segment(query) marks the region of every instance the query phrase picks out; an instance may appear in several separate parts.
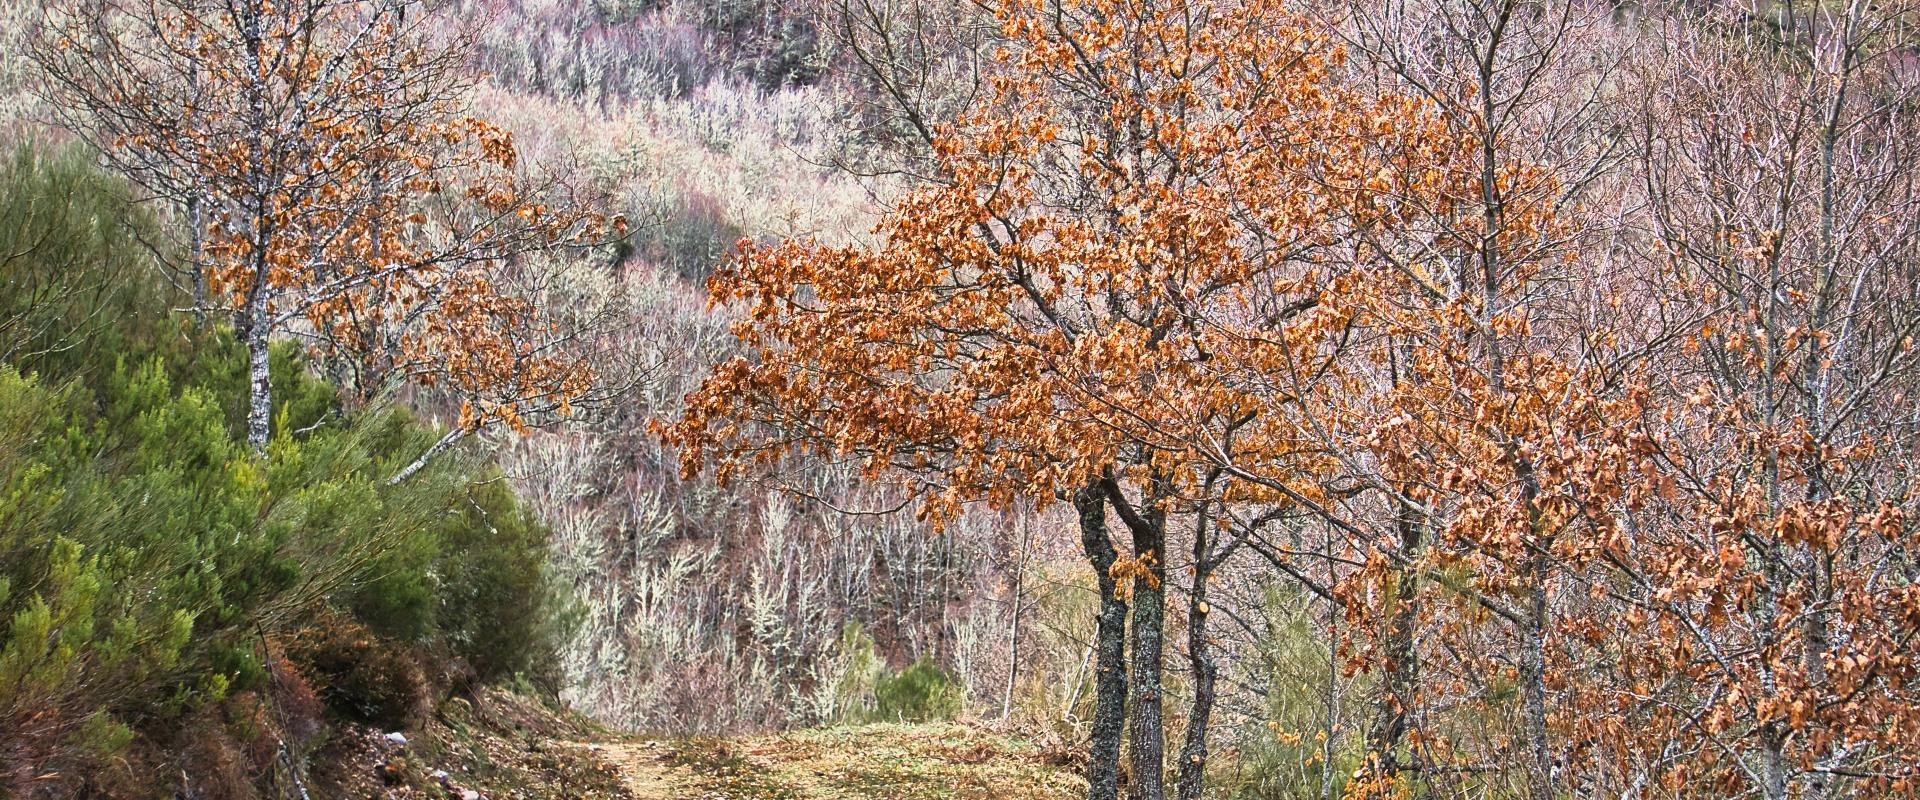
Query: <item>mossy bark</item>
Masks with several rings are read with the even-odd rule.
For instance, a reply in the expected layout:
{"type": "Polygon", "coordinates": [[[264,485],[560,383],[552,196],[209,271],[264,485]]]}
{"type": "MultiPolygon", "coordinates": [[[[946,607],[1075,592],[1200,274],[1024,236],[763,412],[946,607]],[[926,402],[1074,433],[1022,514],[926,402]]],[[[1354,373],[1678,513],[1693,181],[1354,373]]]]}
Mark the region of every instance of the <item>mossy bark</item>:
{"type": "Polygon", "coordinates": [[[1096,577],[1096,586],[1100,594],[1100,607],[1097,619],[1095,654],[1096,661],[1095,706],[1091,729],[1088,772],[1089,800],[1115,800],[1118,796],[1120,750],[1124,731],[1127,701],[1126,635],[1127,603],[1120,598],[1111,569],[1117,558],[1107,526],[1105,495],[1100,489],[1091,487],[1075,494],[1074,501],[1078,514],[1083,548],[1096,577]]]}
{"type": "Polygon", "coordinates": [[[1164,798],[1165,740],[1163,717],[1164,686],[1162,680],[1165,614],[1164,526],[1152,525],[1145,530],[1135,529],[1135,558],[1151,563],[1147,570],[1152,577],[1136,577],[1133,595],[1133,625],[1130,660],[1129,703],[1132,709],[1129,743],[1132,773],[1128,796],[1134,800],[1160,800],[1164,798]]]}

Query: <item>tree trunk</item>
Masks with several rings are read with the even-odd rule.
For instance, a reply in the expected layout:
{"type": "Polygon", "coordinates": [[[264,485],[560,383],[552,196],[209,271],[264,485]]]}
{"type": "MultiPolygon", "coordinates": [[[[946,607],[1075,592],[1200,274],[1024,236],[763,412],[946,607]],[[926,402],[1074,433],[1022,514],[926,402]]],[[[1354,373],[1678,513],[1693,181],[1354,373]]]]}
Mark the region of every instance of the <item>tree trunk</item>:
{"type": "Polygon", "coordinates": [[[1213,660],[1206,637],[1206,624],[1210,608],[1207,602],[1207,583],[1214,566],[1205,515],[1197,526],[1193,548],[1194,570],[1189,606],[1188,657],[1193,683],[1193,700],[1189,712],[1185,740],[1180,751],[1177,790],[1178,800],[1201,800],[1208,757],[1207,734],[1216,694],[1217,666],[1213,660]]]}
{"type": "Polygon", "coordinates": [[[392,486],[400,484],[419,472],[437,455],[453,445],[470,433],[468,427],[457,424],[421,454],[387,480],[385,485],[392,486]]]}
{"type": "Polygon", "coordinates": [[[1525,640],[1522,644],[1521,675],[1529,764],[1529,793],[1536,800],[1546,800],[1553,795],[1553,768],[1546,727],[1545,674],[1545,637],[1547,620],[1546,591],[1544,584],[1544,558],[1535,558],[1534,583],[1530,591],[1530,606],[1524,630],[1525,640]]]}
{"type": "Polygon", "coordinates": [[[1091,730],[1088,772],[1089,800],[1117,800],[1120,752],[1125,722],[1127,698],[1127,676],[1125,647],[1127,604],[1120,599],[1111,569],[1117,558],[1107,527],[1105,498],[1100,489],[1091,487],[1075,494],[1074,503],[1078,512],[1083,548],[1096,577],[1096,585],[1100,595],[1100,609],[1097,620],[1096,645],[1095,707],[1091,730]]]}
{"type": "MultiPolygon", "coordinates": [[[[1418,576],[1412,568],[1396,570],[1387,630],[1383,646],[1383,683],[1373,726],[1368,738],[1367,749],[1375,764],[1386,776],[1393,777],[1404,766],[1399,759],[1398,748],[1408,728],[1409,715],[1417,687],[1419,663],[1414,647],[1414,635],[1418,614],[1418,576]]],[[[1416,557],[1421,544],[1421,530],[1411,511],[1403,511],[1398,522],[1401,550],[1410,560],[1416,557]]]]}
{"type": "Polygon", "coordinates": [[[1165,610],[1165,530],[1163,513],[1150,509],[1146,513],[1146,524],[1134,529],[1135,557],[1148,564],[1149,577],[1135,577],[1133,595],[1133,623],[1129,703],[1132,707],[1130,742],[1132,774],[1129,796],[1134,800],[1162,800],[1164,796],[1164,744],[1162,671],[1165,610]]]}
{"type": "Polygon", "coordinates": [[[264,452],[269,441],[272,412],[272,402],[270,376],[270,351],[268,315],[263,292],[255,292],[244,316],[236,326],[236,333],[248,355],[248,392],[247,441],[256,452],[264,452]]]}
{"type": "Polygon", "coordinates": [[[1024,576],[1027,554],[1031,548],[1031,527],[1026,513],[1019,513],[1017,524],[1020,530],[1019,551],[1015,554],[1007,674],[1002,701],[1002,720],[1010,719],[1013,696],[1017,685],[1019,653],[1024,591],[1024,576]]]}
{"type": "Polygon", "coordinates": [[[190,192],[186,204],[188,235],[186,263],[191,289],[192,316],[196,331],[204,331],[207,319],[207,312],[210,302],[205,269],[201,260],[204,247],[204,226],[201,196],[197,188],[190,192]]]}

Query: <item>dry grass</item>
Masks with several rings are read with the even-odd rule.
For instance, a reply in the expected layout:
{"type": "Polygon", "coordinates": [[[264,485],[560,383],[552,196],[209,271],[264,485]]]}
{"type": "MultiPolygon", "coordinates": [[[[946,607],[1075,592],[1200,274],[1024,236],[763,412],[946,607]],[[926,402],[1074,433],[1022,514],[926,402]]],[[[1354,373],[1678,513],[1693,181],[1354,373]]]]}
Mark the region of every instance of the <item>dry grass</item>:
{"type": "Polygon", "coordinates": [[[586,745],[621,770],[637,800],[695,799],[712,800],[1063,800],[1085,793],[1085,783],[1079,776],[1046,763],[1034,746],[956,723],[928,725],[882,725],[822,729],[728,740],[696,739],[586,745]]]}

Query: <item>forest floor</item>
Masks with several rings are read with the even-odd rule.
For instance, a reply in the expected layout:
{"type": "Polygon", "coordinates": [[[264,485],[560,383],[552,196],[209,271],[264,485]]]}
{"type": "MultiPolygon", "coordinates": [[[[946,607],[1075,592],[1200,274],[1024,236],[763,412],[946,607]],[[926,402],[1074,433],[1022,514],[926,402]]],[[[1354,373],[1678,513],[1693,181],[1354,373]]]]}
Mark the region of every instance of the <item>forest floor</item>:
{"type": "Polygon", "coordinates": [[[1085,781],[1064,767],[1050,764],[1034,746],[956,723],[819,729],[730,739],[620,740],[578,744],[612,766],[636,800],[1052,800],[1082,795],[1085,781]]]}

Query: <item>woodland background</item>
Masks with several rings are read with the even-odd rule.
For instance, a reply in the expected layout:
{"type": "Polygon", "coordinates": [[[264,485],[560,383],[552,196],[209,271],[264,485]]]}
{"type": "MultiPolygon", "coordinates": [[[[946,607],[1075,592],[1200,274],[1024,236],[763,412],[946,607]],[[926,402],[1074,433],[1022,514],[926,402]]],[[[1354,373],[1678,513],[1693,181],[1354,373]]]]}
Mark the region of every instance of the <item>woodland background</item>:
{"type": "MultiPolygon", "coordinates": [[[[559,176],[606,227],[570,246],[530,246],[496,260],[513,293],[570,332],[569,363],[597,379],[561,412],[476,417],[458,379],[367,381],[309,321],[273,339],[271,441],[249,447],[249,360],[235,326],[188,311],[176,252],[205,226],[152,182],[131,182],[45,76],[45,0],[0,6],[0,592],[0,792],[15,797],[283,797],[335,782],[368,731],[414,729],[485,685],[543,697],[618,730],[713,735],[883,721],[960,719],[1016,733],[1102,790],[1094,736],[1103,602],[1165,592],[1164,768],[1146,766],[1137,732],[1107,762],[1118,790],[1137,797],[1895,797],[1920,791],[1920,524],[1913,520],[1920,275],[1920,6],[1908,1],[1636,3],[1387,0],[1349,4],[957,3],[884,0],[470,0],[404,5],[427,36],[461,36],[462,107],[511,135],[518,169],[559,176]],[[1170,378],[1166,396],[1108,395],[1103,414],[1032,415],[1030,427],[1105,446],[995,444],[1031,457],[983,476],[928,461],[897,468],[884,440],[845,433],[754,457],[788,425],[852,412],[757,385],[710,382],[732,358],[770,352],[735,335],[783,241],[885,255],[913,236],[889,210],[986,189],[950,177],[996,106],[997,79],[1034,81],[1071,149],[1166,110],[1168,20],[1231,37],[1233,14],[1284,21],[1328,96],[1359,97],[1337,139],[1408,170],[1357,178],[1397,219],[1322,209],[1353,254],[1297,273],[1246,224],[1216,256],[1261,266],[1217,281],[1275,301],[1312,294],[1313,351],[1346,366],[1262,384],[1272,357],[1194,334],[1131,367],[1170,378]],[[1122,121],[1104,90],[1018,58],[1079,37],[1143,77],[1122,121]],[[1090,570],[1074,482],[1114,482],[1091,506],[1120,539],[1128,514],[1158,508],[1161,541],[1149,560],[1125,546],[1090,570]],[[1208,437],[1241,411],[1279,426],[1241,451],[1208,437]],[[684,426],[690,396],[739,428],[684,426]],[[1069,20],[1054,32],[1006,20],[1069,20]]],[[[1043,154],[1032,159],[1055,219],[1152,219],[1176,209],[1133,201],[1043,154]]],[[[1227,342],[1290,329],[1293,317],[1254,302],[1225,311],[1135,289],[1227,342]]],[[[1190,152],[1126,167],[1162,177],[1236,161],[1190,152]]],[[[1038,369],[1064,389],[1085,392],[1090,371],[1038,369]]]]}

